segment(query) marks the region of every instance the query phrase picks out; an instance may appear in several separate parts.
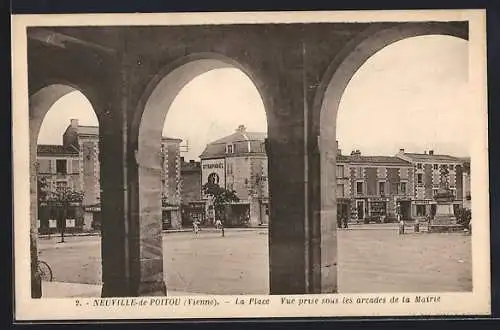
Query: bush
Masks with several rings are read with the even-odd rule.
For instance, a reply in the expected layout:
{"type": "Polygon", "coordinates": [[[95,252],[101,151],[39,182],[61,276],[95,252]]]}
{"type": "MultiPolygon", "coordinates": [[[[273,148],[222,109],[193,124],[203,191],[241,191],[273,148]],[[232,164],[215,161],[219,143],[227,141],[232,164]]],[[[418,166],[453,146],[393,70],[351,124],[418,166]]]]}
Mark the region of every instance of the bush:
{"type": "Polygon", "coordinates": [[[465,228],[469,228],[471,219],[471,210],[464,208],[459,208],[456,213],[457,223],[461,225],[465,228]]]}

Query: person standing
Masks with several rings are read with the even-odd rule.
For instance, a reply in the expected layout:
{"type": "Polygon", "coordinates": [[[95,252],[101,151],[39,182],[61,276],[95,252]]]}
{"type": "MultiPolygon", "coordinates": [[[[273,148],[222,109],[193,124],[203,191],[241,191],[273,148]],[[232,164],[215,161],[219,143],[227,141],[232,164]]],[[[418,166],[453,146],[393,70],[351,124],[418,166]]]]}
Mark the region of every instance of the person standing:
{"type": "Polygon", "coordinates": [[[197,220],[199,219],[195,219],[193,222],[193,232],[196,234],[200,233],[199,232],[199,226],[200,222],[197,220]]]}

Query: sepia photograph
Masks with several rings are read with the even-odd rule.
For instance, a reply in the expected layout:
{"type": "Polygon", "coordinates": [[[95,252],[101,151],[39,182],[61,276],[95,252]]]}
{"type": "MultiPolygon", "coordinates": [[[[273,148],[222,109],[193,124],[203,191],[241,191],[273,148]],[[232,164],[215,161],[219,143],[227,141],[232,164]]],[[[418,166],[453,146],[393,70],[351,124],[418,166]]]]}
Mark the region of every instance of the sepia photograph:
{"type": "Polygon", "coordinates": [[[480,10],[430,11],[142,14],[13,15],[13,92],[15,295],[17,320],[76,319],[361,316],[490,314],[490,293],[485,12],[480,10]]]}

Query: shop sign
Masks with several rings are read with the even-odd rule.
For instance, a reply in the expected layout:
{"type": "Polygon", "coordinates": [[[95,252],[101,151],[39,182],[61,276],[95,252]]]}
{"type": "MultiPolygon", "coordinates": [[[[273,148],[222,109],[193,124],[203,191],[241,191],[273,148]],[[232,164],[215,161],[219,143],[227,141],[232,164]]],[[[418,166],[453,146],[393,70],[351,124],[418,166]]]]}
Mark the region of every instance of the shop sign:
{"type": "Polygon", "coordinates": [[[422,205],[435,204],[435,201],[427,200],[423,200],[419,201],[415,201],[415,204],[418,205],[422,205]]]}
{"type": "Polygon", "coordinates": [[[385,202],[388,200],[385,198],[370,198],[369,201],[378,202],[385,202]]]}
{"type": "Polygon", "coordinates": [[[75,226],[75,219],[66,219],[66,227],[70,228],[74,228],[75,226]]]}
{"type": "Polygon", "coordinates": [[[56,228],[57,226],[57,221],[53,219],[49,219],[49,228],[56,228]]]}
{"type": "MultiPolygon", "coordinates": [[[[219,187],[225,188],[225,158],[220,158],[218,159],[205,159],[201,161],[202,173],[202,185],[209,183],[215,184],[221,186],[219,187]]],[[[203,198],[208,198],[208,196],[204,195],[203,198]]]]}

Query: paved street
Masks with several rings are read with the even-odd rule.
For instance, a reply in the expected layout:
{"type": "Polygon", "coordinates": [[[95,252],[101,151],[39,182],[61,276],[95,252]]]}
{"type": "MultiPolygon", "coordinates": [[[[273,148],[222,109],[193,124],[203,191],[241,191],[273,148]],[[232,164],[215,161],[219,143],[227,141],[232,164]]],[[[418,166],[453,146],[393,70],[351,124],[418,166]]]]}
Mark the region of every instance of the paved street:
{"type": "MultiPolygon", "coordinates": [[[[442,234],[411,233],[403,236],[398,235],[396,225],[365,225],[339,231],[339,291],[346,293],[362,292],[461,291],[472,290],[470,237],[462,233],[442,234]]],[[[238,231],[229,229],[225,238],[218,233],[205,231],[196,236],[189,232],[164,234],[164,257],[168,290],[197,293],[242,294],[265,294],[269,292],[267,230],[238,231]]],[[[40,258],[50,263],[54,273],[54,281],[96,284],[101,284],[100,245],[100,237],[67,237],[65,243],[56,243],[60,238],[44,239],[39,240],[40,258]]]]}

